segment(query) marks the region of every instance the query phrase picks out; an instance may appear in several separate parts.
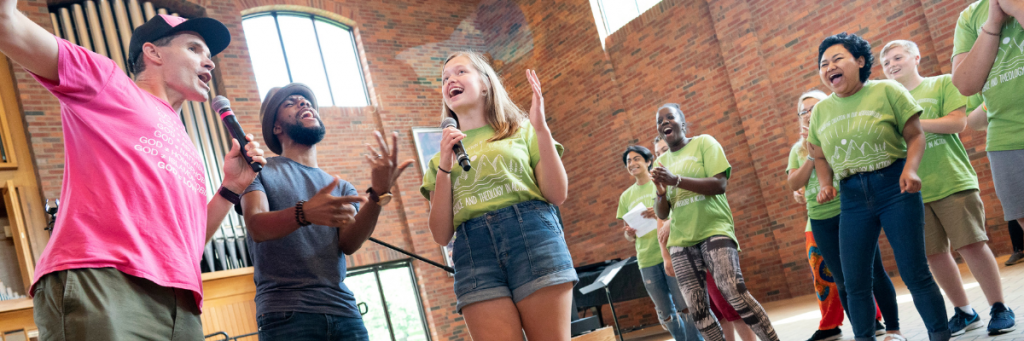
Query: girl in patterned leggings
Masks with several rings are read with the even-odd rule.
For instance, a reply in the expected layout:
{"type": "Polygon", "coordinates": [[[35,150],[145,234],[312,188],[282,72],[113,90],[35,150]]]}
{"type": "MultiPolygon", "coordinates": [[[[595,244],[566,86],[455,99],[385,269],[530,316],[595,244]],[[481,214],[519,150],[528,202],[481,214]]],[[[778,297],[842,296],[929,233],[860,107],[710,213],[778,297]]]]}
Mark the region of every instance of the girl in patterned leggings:
{"type": "Polygon", "coordinates": [[[724,194],[726,189],[731,169],[721,145],[711,136],[701,135],[691,138],[685,136],[685,117],[677,104],[665,104],[657,110],[657,122],[659,134],[667,143],[670,150],[657,159],[658,166],[652,173],[656,188],[656,214],[661,219],[672,218],[668,246],[675,274],[698,327],[707,341],[724,341],[722,328],[710,311],[705,279],[707,272],[711,272],[722,293],[761,340],[779,340],[764,310],[746,289],[740,268],[732,215],[724,194]]]}

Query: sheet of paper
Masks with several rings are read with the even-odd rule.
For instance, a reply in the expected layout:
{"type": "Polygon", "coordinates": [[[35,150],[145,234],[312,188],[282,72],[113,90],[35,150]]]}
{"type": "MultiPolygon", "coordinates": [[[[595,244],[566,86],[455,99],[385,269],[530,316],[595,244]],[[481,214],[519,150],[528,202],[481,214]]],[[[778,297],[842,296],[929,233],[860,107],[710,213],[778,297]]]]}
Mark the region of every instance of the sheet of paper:
{"type": "Polygon", "coordinates": [[[637,238],[643,236],[657,229],[657,223],[656,219],[650,218],[644,218],[640,215],[648,208],[641,202],[627,213],[622,216],[627,225],[637,230],[636,234],[637,238]]]}

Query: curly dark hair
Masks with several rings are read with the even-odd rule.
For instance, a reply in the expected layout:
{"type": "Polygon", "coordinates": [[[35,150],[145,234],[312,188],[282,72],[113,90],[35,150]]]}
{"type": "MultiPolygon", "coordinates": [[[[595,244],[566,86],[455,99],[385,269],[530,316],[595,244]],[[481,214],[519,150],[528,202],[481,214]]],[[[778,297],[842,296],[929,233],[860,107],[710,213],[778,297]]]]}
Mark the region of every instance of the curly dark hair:
{"type": "MultiPolygon", "coordinates": [[[[644,158],[645,162],[650,162],[653,158],[651,151],[646,148],[642,146],[636,145],[632,145],[627,148],[622,157],[624,164],[628,166],[628,154],[631,152],[635,152],[639,154],[644,158]]],[[[653,163],[648,164],[648,172],[653,168],[653,163]]]]}
{"type": "Polygon", "coordinates": [[[834,45],[841,44],[851,53],[854,59],[861,57],[865,57],[865,65],[860,68],[859,76],[861,83],[867,82],[871,74],[871,70],[874,60],[871,50],[870,43],[856,34],[849,34],[844,32],[825,38],[819,46],[819,54],[816,63],[820,66],[821,59],[825,51],[834,45]]]}

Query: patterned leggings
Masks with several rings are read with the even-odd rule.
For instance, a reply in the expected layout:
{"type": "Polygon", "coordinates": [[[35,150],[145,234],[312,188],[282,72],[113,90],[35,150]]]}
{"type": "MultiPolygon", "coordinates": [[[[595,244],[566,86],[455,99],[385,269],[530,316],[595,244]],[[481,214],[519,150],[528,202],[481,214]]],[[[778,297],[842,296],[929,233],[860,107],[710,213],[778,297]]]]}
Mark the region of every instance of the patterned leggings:
{"type": "Polygon", "coordinates": [[[723,333],[717,319],[710,311],[710,303],[706,289],[706,272],[711,269],[714,279],[723,295],[740,315],[743,321],[750,326],[761,341],[778,341],[779,339],[762,307],[746,289],[740,268],[737,245],[731,238],[724,236],[713,236],[695,245],[688,247],[672,247],[670,250],[674,271],[692,315],[700,332],[707,341],[725,341],[723,333]]]}

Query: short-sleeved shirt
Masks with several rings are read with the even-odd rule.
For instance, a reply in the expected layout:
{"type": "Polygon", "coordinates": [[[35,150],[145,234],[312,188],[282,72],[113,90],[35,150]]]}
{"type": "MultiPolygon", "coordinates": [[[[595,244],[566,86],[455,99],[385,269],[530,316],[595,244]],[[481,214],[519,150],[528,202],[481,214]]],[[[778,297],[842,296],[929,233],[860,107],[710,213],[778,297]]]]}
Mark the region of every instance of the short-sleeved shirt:
{"type": "MultiPolygon", "coordinates": [[[[736,241],[732,214],[725,194],[707,196],[672,186],[667,189],[666,197],[671,206],[670,216],[671,222],[668,246],[688,247],[696,244],[710,237],[718,235],[727,236],[736,241]]],[[[664,153],[657,161],[674,175],[692,178],[710,178],[723,173],[728,179],[731,175],[731,167],[721,145],[710,135],[700,135],[695,137],[681,149],[664,153]]]]}
{"type": "MultiPolygon", "coordinates": [[[[657,195],[655,186],[653,181],[649,181],[643,185],[633,184],[624,192],[620,196],[616,217],[618,219],[622,219],[624,215],[639,204],[643,204],[646,207],[653,208],[655,203],[655,199],[657,195]]],[[[642,236],[636,238],[635,245],[637,252],[637,260],[639,268],[645,268],[663,263],[660,247],[656,231],[653,231],[642,236]]]]}
{"type": "MultiPolygon", "coordinates": [[[[969,96],[968,95],[966,107],[966,111],[968,115],[980,106],[983,106],[984,102],[980,94],[977,94],[969,96]]],[[[987,122],[987,116],[986,119],[987,122]]]]}
{"type": "MultiPolygon", "coordinates": [[[[253,258],[254,279],[257,289],[255,300],[258,314],[292,311],[319,314],[328,314],[356,318],[360,316],[353,293],[344,282],[347,271],[344,251],[339,246],[339,228],[313,224],[301,227],[284,237],[279,239],[256,242],[252,239],[251,234],[247,235],[247,244],[253,258]]],[[[334,180],[332,176],[318,168],[309,167],[284,157],[271,157],[258,176],[242,195],[255,191],[266,193],[270,211],[277,211],[294,207],[299,200],[308,200],[334,180]]],[[[349,182],[342,180],[332,192],[333,196],[354,196],[359,194],[349,182]]]]}
{"type": "Polygon", "coordinates": [[[833,170],[835,179],[842,180],[854,174],[869,172],[885,168],[899,159],[906,158],[906,143],[902,136],[904,125],[910,118],[920,113],[922,109],[906,89],[899,83],[889,80],[872,81],[868,80],[856,94],[843,98],[833,94],[815,105],[810,123],[808,140],[813,144],[821,147],[828,162],[833,170]]]}
{"type": "MultiPolygon", "coordinates": [[[[957,134],[936,134],[925,132],[926,148],[917,173],[922,181],[921,195],[925,203],[936,201],[958,192],[971,189],[978,189],[978,180],[965,149],[957,134]]],[[[941,118],[958,109],[964,108],[968,99],[959,93],[951,81],[951,75],[947,75],[926,78],[914,89],[909,92],[923,109],[920,119],[924,120],[941,118]]]]}
{"type": "Polygon", "coordinates": [[[202,308],[202,292],[200,264],[206,237],[208,191],[204,166],[176,111],[165,101],[138,87],[112,60],[62,39],[55,38],[58,46],[58,83],[35,75],[36,80],[60,100],[65,152],[63,180],[60,195],[61,205],[53,233],[37,264],[33,283],[48,273],[70,269],[111,267],[128,275],[144,278],[162,286],[193,291],[198,306],[202,308]]]}
{"type": "MultiPolygon", "coordinates": [[[[456,229],[464,222],[488,212],[510,206],[522,202],[534,200],[547,201],[540,190],[534,170],[540,161],[540,151],[536,132],[532,126],[526,123],[513,136],[497,141],[487,141],[496,134],[489,125],[463,132],[466,136],[462,141],[466,153],[470,156],[471,168],[467,173],[456,164],[451,171],[453,224],[456,229]]],[[[432,158],[424,175],[421,194],[429,200],[430,192],[435,190],[440,153],[432,158]]],[[[563,152],[563,146],[555,142],[555,148],[560,157],[563,152]]]]}
{"type": "MultiPolygon", "coordinates": [[[[1024,96],[1021,92],[1024,86],[1024,29],[1018,19],[1008,17],[1001,30],[998,48],[993,64],[981,93],[988,110],[987,151],[999,151],[1024,149],[1024,96]]],[[[975,42],[982,33],[981,29],[988,18],[989,0],[981,0],[970,5],[960,13],[954,35],[953,56],[971,51],[975,42]]]]}
{"type": "MultiPolygon", "coordinates": [[[[809,219],[819,220],[830,219],[840,214],[840,202],[838,194],[833,200],[823,204],[817,203],[817,196],[820,190],[820,185],[815,171],[812,171],[804,192],[809,219]]],[[[794,145],[790,151],[789,162],[787,168],[787,174],[791,171],[800,168],[808,161],[806,157],[801,157],[799,151],[799,145],[794,145]]],[[[837,194],[839,186],[833,179],[833,187],[837,189],[837,194]]]]}

